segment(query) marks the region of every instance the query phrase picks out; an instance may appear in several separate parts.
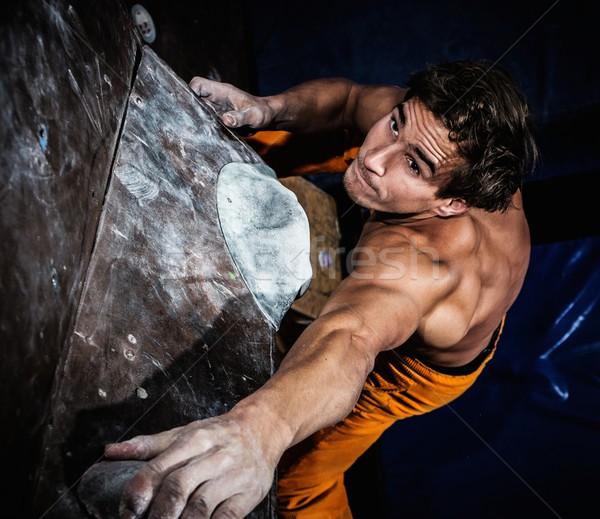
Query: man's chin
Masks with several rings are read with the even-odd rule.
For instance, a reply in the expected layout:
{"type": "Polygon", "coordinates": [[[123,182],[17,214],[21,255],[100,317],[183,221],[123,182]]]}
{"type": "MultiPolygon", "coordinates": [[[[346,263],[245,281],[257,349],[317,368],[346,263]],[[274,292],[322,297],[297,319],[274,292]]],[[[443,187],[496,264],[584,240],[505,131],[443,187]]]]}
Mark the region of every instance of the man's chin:
{"type": "Polygon", "coordinates": [[[361,195],[356,187],[349,178],[348,172],[347,171],[343,178],[343,183],[345,190],[349,197],[354,203],[359,205],[363,207],[368,207],[368,205],[364,195],[361,195]]]}

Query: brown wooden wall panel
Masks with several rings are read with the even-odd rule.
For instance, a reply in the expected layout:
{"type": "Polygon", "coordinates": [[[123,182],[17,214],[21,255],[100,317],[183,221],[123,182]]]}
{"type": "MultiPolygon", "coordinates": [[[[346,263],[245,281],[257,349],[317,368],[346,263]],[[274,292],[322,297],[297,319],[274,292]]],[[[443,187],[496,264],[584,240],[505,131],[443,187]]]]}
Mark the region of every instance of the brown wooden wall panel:
{"type": "MultiPolygon", "coordinates": [[[[272,374],[274,330],[259,309],[230,256],[220,228],[216,203],[216,183],[219,171],[228,162],[260,163],[260,159],[248,146],[221,125],[214,114],[152,50],[146,47],[138,68],[115,161],[79,310],[52,411],[53,426],[47,435],[37,497],[40,512],[52,507],[46,516],[65,519],[83,516],[74,488],[85,470],[101,457],[103,444],[138,434],[156,432],[228,410],[238,400],[261,385],[272,374]]],[[[272,503],[268,499],[254,517],[271,517],[272,503]]]]}
{"type": "Polygon", "coordinates": [[[27,517],[31,498],[29,490],[38,453],[38,439],[43,431],[49,394],[64,345],[74,321],[74,311],[78,303],[132,79],[138,45],[128,16],[117,1],[103,1],[101,10],[96,2],[47,0],[41,1],[3,2],[0,26],[0,236],[2,251],[0,258],[0,425],[0,465],[12,469],[1,490],[5,499],[21,507],[21,517],[27,517]]]}
{"type": "MultiPolygon", "coordinates": [[[[163,123],[178,111],[177,103],[190,104],[186,84],[170,73],[179,93],[163,91],[162,106],[131,104],[127,121],[132,125],[136,111],[148,118],[119,142],[142,47],[125,1],[8,0],[0,8],[0,224],[0,352],[0,465],[11,470],[0,489],[0,497],[23,517],[86,517],[69,485],[94,461],[104,442],[141,431],[147,432],[226,409],[272,371],[272,335],[261,314],[255,323],[254,302],[243,288],[222,248],[210,258],[210,267],[206,271],[207,250],[218,251],[219,233],[202,219],[215,208],[197,201],[212,190],[189,187],[204,174],[216,173],[221,159],[206,158],[217,148],[204,149],[203,162],[189,150],[201,171],[179,162],[157,183],[162,203],[152,199],[152,183],[143,185],[129,166],[138,164],[140,150],[148,152],[157,165],[182,153],[178,143],[173,149],[169,139],[179,137],[182,128],[163,123]],[[168,132],[150,147],[142,145],[139,136],[154,127],[168,132]],[[193,237],[180,235],[177,226],[192,224],[203,229],[193,237]],[[234,373],[230,364],[242,361],[244,369],[234,373]],[[179,206],[182,212],[173,222],[173,212],[179,206]],[[235,336],[234,345],[222,339],[235,336]],[[200,296],[205,304],[193,303],[200,296]],[[31,510],[35,494],[36,512],[31,510]]],[[[224,55],[240,55],[239,65],[229,60],[221,69],[241,73],[245,48],[216,52],[199,72],[217,66],[224,55]]],[[[223,40],[216,24],[202,18],[204,36],[217,48],[241,45],[223,40]]],[[[136,82],[139,100],[150,95],[149,82],[136,82]]],[[[184,44],[172,30],[170,43],[173,54],[184,44]]],[[[257,517],[270,513],[269,499],[257,517]]],[[[241,143],[228,134],[222,138],[237,146],[241,143]]],[[[193,125],[202,109],[196,100],[193,125]]]]}

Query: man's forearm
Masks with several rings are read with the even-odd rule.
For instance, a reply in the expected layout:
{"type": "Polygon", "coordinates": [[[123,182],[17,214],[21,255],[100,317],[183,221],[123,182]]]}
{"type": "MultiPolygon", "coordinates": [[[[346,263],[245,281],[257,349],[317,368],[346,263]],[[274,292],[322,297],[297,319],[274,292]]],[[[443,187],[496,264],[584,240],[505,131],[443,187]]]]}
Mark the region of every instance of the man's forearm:
{"type": "Polygon", "coordinates": [[[272,123],[273,129],[305,133],[338,129],[345,125],[344,114],[353,85],[351,81],[341,78],[330,78],[309,81],[293,87],[279,94],[264,98],[273,110],[274,118],[272,123]]]}
{"type": "Polygon", "coordinates": [[[380,85],[361,85],[344,78],[329,78],[309,81],[291,88],[279,94],[265,98],[273,111],[272,129],[291,131],[301,133],[335,130],[343,128],[354,128],[365,134],[378,119],[387,113],[404,98],[405,90],[394,86],[380,85]]]}
{"type": "Polygon", "coordinates": [[[337,423],[349,414],[360,395],[365,379],[373,366],[374,356],[358,337],[352,333],[352,328],[328,327],[313,323],[301,336],[288,353],[277,372],[263,387],[238,404],[233,410],[247,425],[248,421],[262,422],[263,431],[258,436],[268,436],[268,445],[264,446],[270,454],[278,458],[288,448],[321,428],[337,423]]]}

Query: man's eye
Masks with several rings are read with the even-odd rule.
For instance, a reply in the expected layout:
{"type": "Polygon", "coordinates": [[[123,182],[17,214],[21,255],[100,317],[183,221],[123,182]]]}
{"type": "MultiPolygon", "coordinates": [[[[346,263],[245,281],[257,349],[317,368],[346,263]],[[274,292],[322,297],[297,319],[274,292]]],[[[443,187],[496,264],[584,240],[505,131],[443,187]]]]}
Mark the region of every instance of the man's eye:
{"type": "Polygon", "coordinates": [[[410,169],[414,172],[416,173],[420,173],[420,169],[419,166],[416,161],[409,157],[407,157],[407,161],[410,169]]]}
{"type": "Polygon", "coordinates": [[[397,121],[393,118],[392,118],[390,123],[390,127],[394,135],[398,135],[398,125],[397,121]]]}

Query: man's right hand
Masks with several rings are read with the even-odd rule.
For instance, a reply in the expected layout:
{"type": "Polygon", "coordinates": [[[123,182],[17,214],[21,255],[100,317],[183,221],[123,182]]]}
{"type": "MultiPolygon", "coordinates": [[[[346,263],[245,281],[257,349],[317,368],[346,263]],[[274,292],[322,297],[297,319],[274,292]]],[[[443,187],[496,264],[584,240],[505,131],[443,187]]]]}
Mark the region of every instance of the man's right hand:
{"type": "Polygon", "coordinates": [[[275,116],[274,110],[267,98],[254,96],[228,83],[223,83],[196,76],[190,81],[189,86],[198,96],[207,100],[217,109],[224,124],[231,128],[240,129],[245,127],[254,130],[266,129],[272,122],[275,116]]]}

